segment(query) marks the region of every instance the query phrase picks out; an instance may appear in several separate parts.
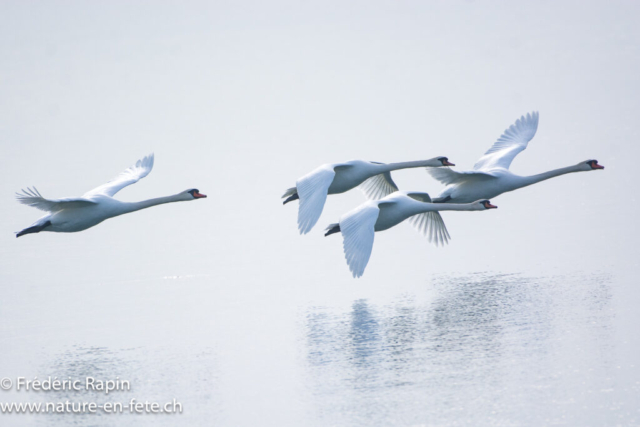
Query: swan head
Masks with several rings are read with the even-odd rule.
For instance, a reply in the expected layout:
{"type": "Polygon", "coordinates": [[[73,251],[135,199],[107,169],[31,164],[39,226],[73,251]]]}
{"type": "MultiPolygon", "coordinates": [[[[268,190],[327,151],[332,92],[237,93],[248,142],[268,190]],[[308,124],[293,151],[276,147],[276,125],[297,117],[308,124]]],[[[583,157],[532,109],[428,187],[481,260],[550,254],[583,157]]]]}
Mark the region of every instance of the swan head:
{"type": "Polygon", "coordinates": [[[476,203],[480,205],[480,210],[497,209],[498,207],[494,205],[493,206],[489,200],[482,200],[477,202],[476,203]]]}
{"type": "Polygon", "coordinates": [[[439,162],[441,166],[454,166],[456,165],[450,162],[449,162],[447,157],[439,157],[435,159],[439,162]]]}
{"type": "Polygon", "coordinates": [[[187,190],[180,194],[186,195],[185,196],[187,201],[188,200],[193,200],[208,197],[204,194],[200,193],[198,189],[191,189],[187,190]]]}
{"type": "Polygon", "coordinates": [[[593,170],[604,169],[604,166],[598,164],[598,161],[594,159],[591,159],[586,161],[579,164],[579,166],[583,167],[585,171],[593,170]]]}

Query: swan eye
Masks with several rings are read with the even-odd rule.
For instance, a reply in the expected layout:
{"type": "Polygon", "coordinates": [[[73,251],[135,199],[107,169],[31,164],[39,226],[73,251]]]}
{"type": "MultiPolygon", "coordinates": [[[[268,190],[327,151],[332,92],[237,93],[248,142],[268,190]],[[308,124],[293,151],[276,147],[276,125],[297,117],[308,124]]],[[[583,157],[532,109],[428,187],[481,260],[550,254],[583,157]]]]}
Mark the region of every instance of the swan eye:
{"type": "Polygon", "coordinates": [[[595,160],[590,160],[586,162],[591,168],[592,169],[604,169],[604,167],[598,164],[598,161],[594,159],[595,160]]]}

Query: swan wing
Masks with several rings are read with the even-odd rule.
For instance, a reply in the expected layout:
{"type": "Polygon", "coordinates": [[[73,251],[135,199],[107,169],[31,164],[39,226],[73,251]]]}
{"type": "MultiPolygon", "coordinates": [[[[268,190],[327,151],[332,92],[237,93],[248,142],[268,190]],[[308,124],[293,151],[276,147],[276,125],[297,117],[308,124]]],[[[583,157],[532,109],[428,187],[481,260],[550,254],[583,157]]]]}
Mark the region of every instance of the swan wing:
{"type": "Polygon", "coordinates": [[[478,181],[488,180],[495,177],[489,172],[481,171],[455,171],[449,168],[443,167],[441,168],[426,168],[427,171],[433,178],[446,185],[457,184],[467,181],[473,180],[478,181]]]}
{"type": "Polygon", "coordinates": [[[153,153],[138,161],[133,165],[125,170],[108,182],[87,192],[84,197],[101,194],[111,197],[126,186],[133,184],[145,177],[151,172],[154,164],[154,155],[153,153]]]}
{"type": "Polygon", "coordinates": [[[16,193],[16,197],[19,202],[26,205],[31,206],[40,210],[52,213],[66,209],[78,208],[91,206],[97,204],[96,202],[82,198],[45,199],[34,186],[33,188],[28,188],[20,193],[16,193]]]}
{"type": "Polygon", "coordinates": [[[373,200],[381,199],[394,192],[398,191],[398,187],[393,180],[390,172],[384,172],[386,173],[379,174],[372,177],[363,182],[358,188],[363,192],[368,199],[373,200]]]}
{"type": "Polygon", "coordinates": [[[354,278],[362,276],[370,258],[374,240],[375,231],[374,227],[379,215],[380,210],[377,203],[368,202],[345,214],[340,220],[340,229],[343,236],[343,247],[346,261],[354,278]]]}
{"type": "MultiPolygon", "coordinates": [[[[450,236],[442,218],[439,212],[435,211],[431,211],[415,215],[409,218],[409,221],[415,229],[416,229],[431,242],[435,243],[436,246],[448,244],[450,236]]],[[[433,202],[427,193],[407,193],[408,196],[416,200],[427,203],[433,202]]]]}
{"type": "Polygon", "coordinates": [[[298,228],[301,234],[305,234],[309,232],[317,222],[323,210],[329,188],[334,179],[335,173],[332,165],[324,165],[301,178],[296,182],[296,186],[299,197],[298,224],[298,228]]]}
{"type": "Polygon", "coordinates": [[[508,169],[515,156],[526,149],[529,141],[535,136],[537,130],[539,118],[538,112],[533,112],[523,116],[507,129],[483,156],[478,160],[474,166],[474,170],[487,170],[495,168],[501,168],[508,169]]]}

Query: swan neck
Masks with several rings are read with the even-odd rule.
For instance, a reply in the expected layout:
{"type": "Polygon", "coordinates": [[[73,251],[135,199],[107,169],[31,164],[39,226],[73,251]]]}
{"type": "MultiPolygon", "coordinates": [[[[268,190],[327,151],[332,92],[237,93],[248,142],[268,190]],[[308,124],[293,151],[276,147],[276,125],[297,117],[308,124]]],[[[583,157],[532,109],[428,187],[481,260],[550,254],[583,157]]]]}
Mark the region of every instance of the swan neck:
{"type": "Polygon", "coordinates": [[[520,185],[516,188],[524,187],[530,185],[552,178],[569,173],[577,172],[581,170],[575,166],[567,167],[556,169],[530,176],[520,177],[520,185]]]}
{"type": "Polygon", "coordinates": [[[432,160],[422,160],[418,161],[414,161],[391,163],[380,165],[384,172],[387,172],[402,169],[424,167],[432,166],[432,160]]]}
{"type": "Polygon", "coordinates": [[[410,210],[412,215],[434,211],[468,211],[477,210],[476,204],[457,204],[439,203],[437,204],[433,203],[417,202],[417,200],[410,210]]]}
{"type": "Polygon", "coordinates": [[[125,209],[123,213],[127,213],[136,211],[151,207],[162,204],[170,203],[174,202],[183,201],[180,193],[175,195],[156,198],[135,202],[127,203],[125,209]]]}
{"type": "Polygon", "coordinates": [[[429,209],[429,211],[465,211],[476,210],[475,205],[470,203],[468,204],[457,204],[439,203],[437,204],[431,204],[432,208],[429,209]]]}

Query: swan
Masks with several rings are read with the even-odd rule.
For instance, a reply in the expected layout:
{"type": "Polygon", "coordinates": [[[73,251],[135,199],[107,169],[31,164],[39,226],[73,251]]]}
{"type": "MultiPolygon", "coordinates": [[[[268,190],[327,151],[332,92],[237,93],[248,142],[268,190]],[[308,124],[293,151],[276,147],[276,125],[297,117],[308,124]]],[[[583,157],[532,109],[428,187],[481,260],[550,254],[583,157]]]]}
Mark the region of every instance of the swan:
{"type": "Polygon", "coordinates": [[[521,176],[511,173],[508,169],[515,156],[526,149],[529,141],[533,138],[537,130],[539,115],[537,111],[523,116],[510,126],[481,158],[475,164],[472,171],[455,171],[448,168],[426,170],[432,177],[446,185],[442,192],[432,201],[436,203],[467,203],[481,199],[491,199],[501,194],[534,184],[554,177],[569,173],[605,169],[595,160],[586,160],[575,165],[549,171],[531,176],[521,176]]]}
{"type": "Polygon", "coordinates": [[[427,167],[456,166],[449,162],[447,157],[436,157],[428,160],[393,163],[389,164],[357,160],[341,163],[325,164],[300,178],[296,182],[296,186],[288,189],[281,198],[286,198],[283,203],[284,205],[299,198],[298,223],[299,234],[306,234],[315,226],[322,212],[328,194],[336,194],[343,193],[361,185],[361,190],[370,198],[380,198],[398,190],[389,173],[395,170],[410,168],[427,167]]]}
{"type": "Polygon", "coordinates": [[[16,193],[17,200],[21,203],[39,209],[48,213],[29,227],[16,233],[16,237],[43,231],[60,232],[78,232],[94,226],[109,218],[132,212],[165,203],[194,200],[208,197],[195,189],[190,189],[174,195],[130,203],[116,200],[112,196],[125,187],[135,183],[149,174],[153,168],[154,160],[154,155],[152,154],[140,160],[110,181],[86,193],[80,198],[45,199],[36,188],[24,190],[20,193],[16,193]]]}
{"type": "MultiPolygon", "coordinates": [[[[362,276],[371,255],[374,239],[374,233],[391,228],[409,218],[418,224],[425,224],[425,216],[431,212],[448,210],[457,211],[476,211],[492,209],[498,207],[491,204],[489,200],[481,200],[466,204],[434,204],[427,193],[398,191],[378,200],[370,200],[343,215],[338,223],[331,224],[327,227],[325,237],[341,231],[343,238],[343,245],[345,257],[350,270],[355,279],[362,276]]],[[[431,230],[444,238],[448,237],[441,218],[439,223],[433,224],[431,230]]],[[[427,231],[422,227],[423,232],[427,231]]]]}

